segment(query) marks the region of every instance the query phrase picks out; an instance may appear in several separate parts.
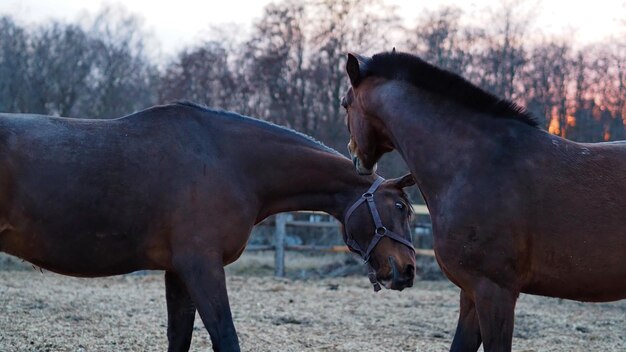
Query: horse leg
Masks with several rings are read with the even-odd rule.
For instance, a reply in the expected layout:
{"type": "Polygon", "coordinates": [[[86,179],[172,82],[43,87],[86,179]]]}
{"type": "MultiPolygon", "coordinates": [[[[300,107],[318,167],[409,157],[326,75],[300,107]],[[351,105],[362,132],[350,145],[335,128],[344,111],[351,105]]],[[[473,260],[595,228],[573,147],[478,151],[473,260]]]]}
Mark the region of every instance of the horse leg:
{"type": "Polygon", "coordinates": [[[481,337],[480,328],[478,317],[473,299],[467,292],[461,289],[460,300],[460,312],[456,330],[450,351],[459,352],[476,352],[479,348],[482,341],[481,337]]]}
{"type": "Polygon", "coordinates": [[[193,303],[185,285],[175,273],[167,271],[165,275],[166,296],[168,317],[168,326],[167,330],[168,344],[168,352],[188,351],[190,347],[196,309],[193,303]]]}
{"type": "Polygon", "coordinates": [[[221,256],[211,256],[187,254],[183,256],[174,264],[178,274],[186,286],[190,296],[193,301],[210,336],[214,351],[240,351],[237,334],[232,319],[227,293],[224,271],[221,256]]]}
{"type": "Polygon", "coordinates": [[[474,298],[475,307],[478,317],[480,328],[480,334],[482,338],[485,352],[507,352],[512,350],[512,339],[514,324],[514,312],[516,301],[518,296],[518,292],[502,287],[495,283],[488,280],[483,280],[478,286],[475,291],[474,298]]]}

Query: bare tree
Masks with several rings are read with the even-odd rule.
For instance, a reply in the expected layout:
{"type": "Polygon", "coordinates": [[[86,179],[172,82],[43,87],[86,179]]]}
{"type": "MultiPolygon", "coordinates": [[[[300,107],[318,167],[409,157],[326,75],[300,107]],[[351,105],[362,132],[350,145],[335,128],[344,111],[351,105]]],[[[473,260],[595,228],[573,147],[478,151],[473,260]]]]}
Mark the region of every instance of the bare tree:
{"type": "Polygon", "coordinates": [[[478,42],[484,39],[484,31],[474,27],[461,25],[461,19],[464,11],[457,7],[444,6],[434,10],[428,10],[421,15],[415,28],[408,31],[407,40],[407,45],[410,50],[418,54],[425,60],[442,68],[447,69],[473,80],[471,69],[476,52],[478,42]]]}
{"type": "Polygon", "coordinates": [[[535,46],[530,52],[530,56],[524,71],[519,73],[524,91],[519,94],[535,114],[545,118],[547,128],[552,132],[566,137],[568,128],[572,126],[571,115],[576,108],[569,106],[570,100],[569,87],[573,79],[572,72],[574,64],[570,54],[571,48],[565,43],[550,42],[535,46]]]}
{"type": "Polygon", "coordinates": [[[349,85],[344,72],[345,62],[345,55],[349,50],[364,53],[374,53],[380,51],[389,51],[395,46],[391,38],[400,28],[400,20],[395,12],[395,8],[389,6],[378,0],[367,0],[363,1],[351,0],[321,0],[311,2],[310,14],[307,22],[313,24],[310,56],[311,72],[308,91],[314,103],[312,109],[320,121],[318,123],[321,139],[333,146],[344,150],[347,137],[344,124],[345,115],[339,103],[341,97],[349,85]]]}
{"type": "Polygon", "coordinates": [[[177,59],[166,68],[162,75],[159,92],[159,100],[163,102],[178,100],[188,100],[200,102],[206,105],[236,110],[240,107],[235,103],[234,94],[236,87],[235,77],[229,68],[228,59],[229,54],[219,42],[211,41],[197,48],[184,50],[179,54],[177,59]]]}
{"type": "Polygon", "coordinates": [[[87,78],[94,67],[94,53],[91,49],[94,42],[81,28],[75,25],[66,25],[59,23],[53,23],[38,29],[32,37],[30,45],[32,52],[29,58],[29,72],[28,79],[32,98],[29,103],[29,111],[62,116],[75,116],[80,113],[78,104],[80,100],[84,99],[90,83],[87,78]]]}
{"type": "Polygon", "coordinates": [[[90,34],[96,40],[93,47],[95,67],[91,72],[89,80],[93,83],[89,101],[85,103],[85,107],[93,116],[102,117],[111,117],[123,115],[154,104],[156,100],[156,83],[159,75],[156,67],[152,64],[145,51],[147,34],[141,29],[141,22],[138,17],[130,14],[120,7],[105,7],[94,19],[90,29],[90,34]]]}
{"type": "Polygon", "coordinates": [[[30,88],[28,82],[28,70],[29,46],[28,42],[30,38],[29,34],[9,17],[0,17],[0,111],[25,112],[29,110],[28,101],[31,97],[30,88]]]}
{"type": "Polygon", "coordinates": [[[516,82],[517,76],[526,62],[526,42],[525,37],[534,17],[536,6],[526,0],[502,0],[501,7],[491,12],[485,37],[484,52],[478,66],[483,68],[482,80],[480,84],[487,89],[500,96],[515,100],[519,98],[516,94],[516,82]]]}
{"type": "Polygon", "coordinates": [[[310,126],[306,118],[305,93],[304,88],[305,80],[304,55],[306,40],[302,27],[304,16],[304,7],[296,2],[288,1],[277,4],[271,4],[266,7],[264,15],[255,25],[252,37],[245,43],[241,63],[244,70],[245,81],[253,92],[250,96],[251,108],[256,115],[304,131],[310,131],[310,126]]]}

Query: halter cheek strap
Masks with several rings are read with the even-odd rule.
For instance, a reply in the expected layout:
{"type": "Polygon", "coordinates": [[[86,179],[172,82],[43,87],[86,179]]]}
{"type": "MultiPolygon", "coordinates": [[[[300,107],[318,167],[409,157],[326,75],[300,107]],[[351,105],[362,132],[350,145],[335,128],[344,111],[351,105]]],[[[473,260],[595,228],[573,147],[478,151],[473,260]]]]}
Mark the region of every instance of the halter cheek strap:
{"type": "Polygon", "coordinates": [[[381,288],[377,280],[375,271],[369,263],[372,252],[382,238],[387,237],[405,245],[414,252],[415,251],[411,241],[396,233],[386,228],[382,223],[374,198],[374,193],[385,179],[379,176],[366,192],[348,209],[344,218],[344,224],[347,224],[349,218],[358,207],[366,202],[375,225],[375,233],[370,243],[364,251],[350,234],[346,225],[346,244],[350,250],[360,255],[369,266],[368,278],[373,285],[375,291],[379,291],[381,288]]]}

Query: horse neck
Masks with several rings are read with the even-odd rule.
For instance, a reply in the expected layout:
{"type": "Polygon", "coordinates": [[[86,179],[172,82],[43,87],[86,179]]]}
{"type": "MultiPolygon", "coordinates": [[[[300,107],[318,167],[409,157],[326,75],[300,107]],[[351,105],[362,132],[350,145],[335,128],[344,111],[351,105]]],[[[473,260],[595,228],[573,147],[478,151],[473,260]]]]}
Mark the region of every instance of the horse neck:
{"type": "Polygon", "coordinates": [[[309,143],[299,143],[298,138],[276,136],[272,136],[263,147],[268,152],[256,153],[255,160],[263,169],[256,178],[256,188],[261,207],[257,221],[259,221],[270,215],[282,212],[302,210],[323,211],[342,221],[345,210],[374,182],[374,176],[358,176],[352,162],[340,155],[309,143]]]}
{"type": "MultiPolygon", "coordinates": [[[[500,131],[493,125],[502,125],[502,119],[492,119],[449,101],[444,101],[440,98],[419,92],[415,94],[400,93],[392,91],[384,93],[384,104],[380,104],[377,113],[388,130],[392,142],[411,170],[422,193],[429,204],[434,204],[439,197],[444,194],[457,178],[470,168],[475,167],[491,153],[500,142],[503,133],[509,133],[505,127],[500,131]]],[[[399,87],[389,87],[395,91],[399,87]]],[[[415,93],[416,87],[410,90],[415,93]]]]}

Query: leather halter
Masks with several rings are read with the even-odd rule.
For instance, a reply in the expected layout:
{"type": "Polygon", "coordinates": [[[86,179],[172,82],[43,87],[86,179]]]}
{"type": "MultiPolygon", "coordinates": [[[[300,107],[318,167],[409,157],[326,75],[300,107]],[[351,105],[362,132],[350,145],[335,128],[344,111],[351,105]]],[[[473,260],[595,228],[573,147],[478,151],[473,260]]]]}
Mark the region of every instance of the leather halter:
{"type": "Polygon", "coordinates": [[[346,241],[348,248],[352,251],[360,255],[369,266],[368,278],[373,285],[375,291],[379,291],[381,288],[377,280],[375,271],[369,263],[372,252],[382,238],[387,237],[395,241],[406,245],[411,251],[415,252],[413,245],[411,241],[385,227],[382,222],[374,199],[375,192],[385,179],[379,176],[366,192],[348,209],[344,218],[346,241]],[[349,232],[347,225],[349,218],[356,209],[364,203],[367,203],[371,215],[375,225],[374,236],[365,250],[359,245],[349,232]]]}

